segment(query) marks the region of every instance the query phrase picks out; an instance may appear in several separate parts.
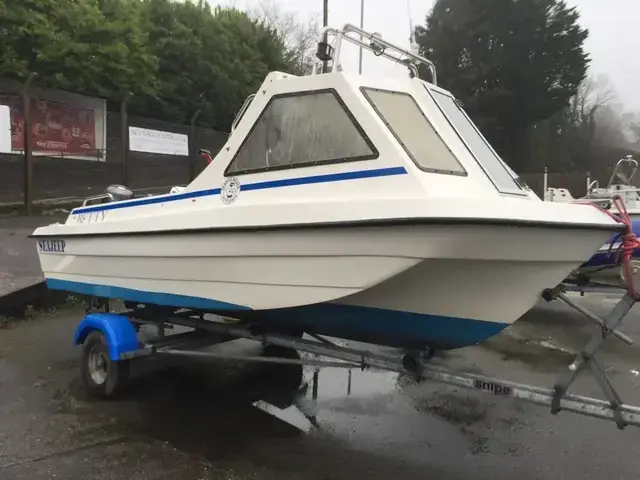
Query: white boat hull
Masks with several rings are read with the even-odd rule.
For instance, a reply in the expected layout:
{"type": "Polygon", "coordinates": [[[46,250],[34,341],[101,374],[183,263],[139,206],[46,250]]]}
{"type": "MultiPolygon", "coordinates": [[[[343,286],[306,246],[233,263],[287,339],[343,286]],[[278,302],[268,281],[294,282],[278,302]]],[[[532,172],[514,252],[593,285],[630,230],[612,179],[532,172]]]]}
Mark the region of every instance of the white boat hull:
{"type": "Polygon", "coordinates": [[[175,193],[136,198],[124,186],[110,186],[104,196],[72,211],[65,223],[37,228],[42,268],[50,287],[162,306],[193,308],[282,323],[336,336],[373,340],[382,344],[462,346],[484,340],[520,317],[535,304],[544,288],[555,286],[592,256],[621,225],[592,206],[543,202],[521,182],[491,148],[450,93],[420,79],[360,78],[341,72],[300,78],[272,71],[242,115],[225,145],[197,178],[175,193]]]}
{"type": "MultiPolygon", "coordinates": [[[[458,330],[468,330],[471,322],[482,322],[486,336],[491,336],[516,320],[537,302],[542,291],[559,283],[611,235],[603,230],[559,229],[498,226],[414,225],[395,226],[273,230],[233,233],[215,232],[145,235],[114,235],[82,238],[66,237],[64,252],[40,252],[41,266],[50,287],[98,296],[171,306],[225,312],[238,315],[258,311],[272,311],[266,317],[305,325],[318,331],[361,329],[366,333],[367,323],[356,329],[357,318],[374,315],[396,321],[397,333],[406,330],[406,341],[460,346],[483,340],[482,336],[469,336],[458,330]],[[408,327],[397,324],[399,316],[406,317],[408,327]],[[443,322],[447,324],[444,339],[434,334],[443,330],[443,322]],[[333,317],[323,322],[321,315],[333,317]]],[[[380,326],[382,336],[394,337],[394,329],[380,326]]]]}

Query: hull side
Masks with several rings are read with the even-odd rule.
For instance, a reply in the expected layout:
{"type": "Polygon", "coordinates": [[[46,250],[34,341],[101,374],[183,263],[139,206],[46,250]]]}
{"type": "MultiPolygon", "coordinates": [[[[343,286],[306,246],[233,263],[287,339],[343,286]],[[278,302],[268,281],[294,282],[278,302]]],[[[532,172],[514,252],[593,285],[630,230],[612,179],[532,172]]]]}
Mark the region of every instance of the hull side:
{"type": "Polygon", "coordinates": [[[312,231],[185,235],[177,237],[160,236],[152,243],[141,237],[71,239],[66,241],[65,252],[40,252],[41,262],[49,287],[85,294],[183,308],[194,308],[242,317],[248,314],[262,320],[302,326],[317,333],[385,344],[460,347],[483,341],[515,321],[535,305],[544,289],[558,284],[606,241],[610,235],[607,231],[550,230],[488,226],[410,226],[388,228],[377,227],[312,231]],[[368,315],[377,320],[366,321],[368,315]]]}
{"type": "Polygon", "coordinates": [[[500,265],[512,265],[515,273],[521,267],[534,270],[509,277],[514,286],[501,283],[498,290],[490,284],[486,293],[493,297],[501,294],[502,287],[538,293],[537,285],[546,280],[545,287],[554,286],[564,279],[555,268],[567,275],[591,256],[611,235],[605,231],[553,230],[489,226],[436,226],[409,225],[405,226],[288,231],[284,232],[214,233],[144,237],[66,238],[63,252],[39,250],[41,266],[46,279],[75,282],[205,298],[259,310],[294,307],[310,304],[330,302],[364,291],[410,270],[421,262],[436,262],[433,271],[424,270],[425,278],[435,284],[428,287],[432,290],[444,282],[448,291],[461,290],[465,296],[487,280],[500,265]],[[460,270],[451,278],[449,270],[460,270]]]}
{"type": "Polygon", "coordinates": [[[481,343],[499,333],[510,325],[505,323],[394,310],[336,303],[307,306],[278,312],[269,312],[265,320],[274,328],[286,331],[294,326],[306,332],[364,342],[406,349],[423,349],[427,346],[436,350],[457,349],[481,343]]]}
{"type": "Polygon", "coordinates": [[[415,267],[374,287],[331,303],[270,311],[264,318],[281,328],[295,324],[309,332],[407,348],[420,348],[427,346],[436,349],[460,348],[480,343],[495,335],[516,321],[537,303],[543,290],[555,279],[554,285],[561,282],[572,269],[572,264],[567,262],[501,262],[453,260],[425,260],[415,267]],[[526,278],[526,288],[522,288],[526,278]]]}
{"type": "Polygon", "coordinates": [[[156,305],[216,312],[232,312],[251,311],[249,307],[230,303],[209,298],[190,295],[184,295],[159,291],[147,290],[77,281],[62,280],[55,278],[48,278],[45,283],[49,289],[66,291],[83,295],[134,302],[142,304],[156,305]]]}
{"type": "Polygon", "coordinates": [[[562,280],[573,267],[572,263],[518,262],[500,262],[457,260],[425,260],[413,268],[369,289],[328,302],[285,308],[255,311],[249,306],[203,297],[169,294],[164,292],[51,279],[47,281],[50,287],[90,295],[183,308],[205,310],[234,317],[265,322],[276,330],[300,329],[308,332],[404,348],[422,348],[426,346],[439,349],[459,348],[479,343],[495,335],[515,321],[535,305],[551,277],[562,280]]]}
{"type": "Polygon", "coordinates": [[[47,283],[49,288],[76,292],[80,294],[125,300],[143,303],[211,311],[249,320],[257,313],[259,320],[276,330],[289,331],[293,329],[299,329],[312,333],[401,348],[412,348],[421,349],[427,346],[436,349],[455,349],[477,344],[499,333],[510,324],[478,320],[363,306],[334,303],[315,304],[302,307],[255,312],[246,306],[230,304],[206,298],[136,290],[125,288],[49,279],[47,283]]]}

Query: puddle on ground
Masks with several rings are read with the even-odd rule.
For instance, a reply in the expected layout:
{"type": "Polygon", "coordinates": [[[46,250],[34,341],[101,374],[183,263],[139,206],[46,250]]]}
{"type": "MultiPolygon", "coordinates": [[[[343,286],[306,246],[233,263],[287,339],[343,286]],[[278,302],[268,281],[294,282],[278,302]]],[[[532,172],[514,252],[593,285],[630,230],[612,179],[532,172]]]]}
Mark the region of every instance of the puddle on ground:
{"type": "MultiPolygon", "coordinates": [[[[419,460],[427,447],[434,458],[446,455],[451,444],[459,455],[481,455],[506,451],[508,440],[499,445],[495,439],[486,440],[477,432],[499,429],[503,431],[513,430],[513,424],[491,426],[488,419],[496,413],[493,397],[476,400],[468,397],[466,391],[454,392],[433,382],[416,382],[406,375],[376,370],[304,367],[297,365],[251,363],[235,361],[202,361],[184,357],[158,357],[142,360],[129,390],[119,400],[101,401],[87,398],[79,375],[70,359],[62,359],[51,363],[52,368],[44,379],[28,385],[32,396],[46,396],[48,400],[45,414],[50,418],[67,419],[76,427],[63,433],[75,444],[90,444],[103,438],[138,437],[163,443],[178,451],[202,456],[212,461],[231,462],[247,456],[256,464],[271,466],[285,462],[303,462],[304,455],[295,453],[333,448],[338,445],[347,450],[396,458],[409,455],[419,460]]],[[[255,344],[235,343],[239,351],[228,353],[255,355],[255,344]]],[[[498,420],[513,413],[508,405],[504,412],[498,412],[498,420]]]]}
{"type": "Polygon", "coordinates": [[[269,403],[263,400],[252,403],[253,406],[270,415],[297,428],[302,432],[309,433],[313,428],[317,428],[318,424],[313,410],[309,411],[305,409],[301,409],[299,405],[291,405],[284,408],[280,408],[269,403]]]}
{"type": "MultiPolygon", "coordinates": [[[[94,415],[100,411],[100,416],[113,417],[124,425],[137,425],[161,438],[175,438],[175,434],[193,424],[193,437],[210,434],[211,429],[235,430],[234,437],[242,437],[242,431],[254,429],[247,418],[262,422],[267,415],[272,418],[270,431],[278,436],[313,432],[321,427],[317,419],[319,410],[328,411],[348,412],[353,415],[383,413],[388,409],[389,401],[402,386],[399,382],[399,375],[392,372],[339,368],[323,368],[276,364],[252,364],[217,359],[213,362],[174,357],[157,357],[142,361],[128,391],[117,401],[99,401],[87,398],[79,377],[75,376],[70,384],[58,385],[49,402],[50,412],[59,414],[94,415]],[[242,426],[230,425],[242,418],[242,426]]],[[[65,370],[73,367],[72,362],[57,362],[54,368],[65,370]]],[[[250,355],[255,354],[255,345],[239,345],[237,349],[246,349],[250,355]]]]}
{"type": "Polygon", "coordinates": [[[528,365],[529,367],[538,371],[555,371],[558,367],[562,367],[571,363],[575,357],[575,353],[568,349],[551,342],[549,337],[542,337],[534,338],[511,331],[502,334],[486,341],[479,347],[496,353],[502,356],[503,361],[518,360],[528,365]]]}
{"type": "MultiPolygon", "coordinates": [[[[99,409],[104,415],[122,419],[126,425],[136,424],[163,437],[170,437],[175,430],[189,423],[206,435],[211,432],[205,427],[236,430],[235,436],[240,436],[245,428],[248,432],[255,427],[243,421],[243,427],[230,425],[238,418],[245,420],[250,416],[257,421],[271,416],[271,432],[279,436],[312,432],[323,429],[323,425],[338,423],[346,416],[354,421],[358,418],[392,417],[397,414],[408,416],[420,415],[442,420],[454,426],[473,424],[485,417],[490,399],[479,401],[467,397],[466,392],[451,393],[446,390],[442,391],[432,382],[416,382],[406,375],[386,371],[276,364],[262,364],[217,360],[204,362],[183,357],[156,357],[145,362],[155,366],[150,370],[143,368],[121,401],[98,402],[87,398],[79,378],[75,378],[70,385],[57,389],[51,400],[52,412],[83,415],[99,409]]],[[[255,345],[238,345],[251,355],[255,355],[255,345]]],[[[60,362],[55,368],[69,369],[71,362],[60,362]]],[[[302,357],[292,351],[297,360],[302,357]]]]}

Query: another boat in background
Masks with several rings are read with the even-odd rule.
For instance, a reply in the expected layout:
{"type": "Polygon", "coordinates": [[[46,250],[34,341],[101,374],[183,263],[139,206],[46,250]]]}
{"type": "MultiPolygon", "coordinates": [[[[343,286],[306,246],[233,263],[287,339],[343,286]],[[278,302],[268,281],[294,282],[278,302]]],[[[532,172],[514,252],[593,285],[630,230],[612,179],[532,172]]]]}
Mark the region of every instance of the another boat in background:
{"type": "MultiPolygon", "coordinates": [[[[594,254],[591,259],[570,275],[567,280],[568,284],[590,286],[587,290],[596,291],[600,289],[608,289],[612,288],[622,290],[626,289],[627,282],[625,276],[622,258],[622,241],[621,234],[615,234],[594,254]]],[[[636,291],[640,291],[640,248],[636,248],[633,252],[630,264],[630,270],[636,291]]],[[[631,221],[633,232],[640,239],[640,218],[631,221]]]]}
{"type": "Polygon", "coordinates": [[[613,205],[612,201],[615,196],[619,196],[624,200],[629,216],[632,220],[640,220],[640,189],[631,184],[638,169],[638,164],[631,154],[618,161],[605,188],[600,188],[597,180],[592,181],[588,180],[587,193],[584,197],[574,198],[567,188],[560,188],[548,187],[548,175],[545,171],[544,186],[544,201],[567,203],[595,203],[604,208],[609,209],[614,213],[618,213],[613,205]],[[624,172],[626,167],[629,172],[624,172]]]}

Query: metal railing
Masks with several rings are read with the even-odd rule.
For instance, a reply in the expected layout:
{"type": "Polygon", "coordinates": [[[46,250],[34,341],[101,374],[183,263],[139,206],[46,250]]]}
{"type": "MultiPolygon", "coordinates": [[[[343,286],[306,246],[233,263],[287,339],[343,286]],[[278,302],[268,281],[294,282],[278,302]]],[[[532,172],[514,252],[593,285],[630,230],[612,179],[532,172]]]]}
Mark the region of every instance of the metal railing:
{"type": "MultiPolygon", "coordinates": [[[[322,40],[319,43],[319,52],[323,47],[327,55],[331,54],[326,50],[330,47],[333,51],[330,73],[338,71],[343,39],[344,40],[372,53],[378,57],[383,57],[396,63],[402,64],[409,68],[411,76],[419,79],[418,65],[422,64],[427,67],[431,75],[431,83],[437,86],[437,76],[435,64],[427,59],[402,47],[383,39],[380,34],[368,32],[355,26],[347,23],[342,29],[337,29],[330,27],[325,27],[321,33],[322,40]],[[329,45],[328,38],[329,34],[335,37],[333,45],[329,45]],[[351,34],[358,35],[353,37],[351,34]]],[[[317,68],[313,68],[312,74],[317,74],[317,68]]]]}

